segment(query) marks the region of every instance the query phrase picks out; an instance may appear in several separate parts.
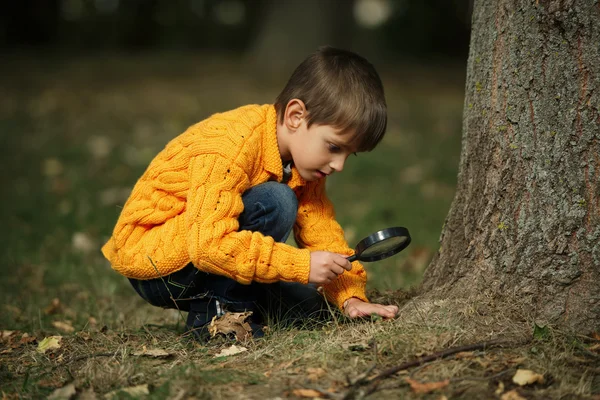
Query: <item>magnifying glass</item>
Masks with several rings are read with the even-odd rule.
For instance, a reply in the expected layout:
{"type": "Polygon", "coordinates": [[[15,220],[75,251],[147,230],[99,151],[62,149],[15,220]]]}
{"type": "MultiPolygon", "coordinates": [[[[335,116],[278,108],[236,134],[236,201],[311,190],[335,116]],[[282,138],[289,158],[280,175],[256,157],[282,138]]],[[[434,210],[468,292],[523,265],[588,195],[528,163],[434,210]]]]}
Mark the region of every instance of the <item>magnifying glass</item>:
{"type": "Polygon", "coordinates": [[[374,233],[361,240],[355,247],[355,254],[346,258],[351,262],[357,260],[365,262],[370,262],[382,260],[398,253],[407,247],[411,243],[411,238],[408,230],[403,227],[390,227],[374,233]]]}

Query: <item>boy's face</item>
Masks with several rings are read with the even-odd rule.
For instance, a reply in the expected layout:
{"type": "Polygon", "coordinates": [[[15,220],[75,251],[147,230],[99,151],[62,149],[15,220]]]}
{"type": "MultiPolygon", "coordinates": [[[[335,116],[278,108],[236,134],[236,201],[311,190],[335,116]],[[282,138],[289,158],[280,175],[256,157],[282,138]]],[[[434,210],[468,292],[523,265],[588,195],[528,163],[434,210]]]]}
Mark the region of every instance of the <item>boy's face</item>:
{"type": "Polygon", "coordinates": [[[333,173],[342,171],[345,163],[349,155],[355,152],[348,142],[352,135],[340,132],[338,129],[328,125],[318,125],[314,124],[308,127],[304,119],[298,128],[291,137],[289,149],[293,161],[296,168],[302,177],[307,181],[314,181],[325,177],[333,173]]]}

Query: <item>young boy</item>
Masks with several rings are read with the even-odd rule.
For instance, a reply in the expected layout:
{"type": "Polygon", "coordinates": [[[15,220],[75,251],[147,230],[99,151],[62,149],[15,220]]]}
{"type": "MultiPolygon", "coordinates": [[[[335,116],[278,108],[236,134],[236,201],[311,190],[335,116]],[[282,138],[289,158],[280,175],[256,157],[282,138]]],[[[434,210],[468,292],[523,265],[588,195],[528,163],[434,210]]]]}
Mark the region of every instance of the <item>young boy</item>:
{"type": "Polygon", "coordinates": [[[120,215],[112,236],[101,250],[116,271],[127,277],[138,294],[152,305],[188,311],[187,326],[198,338],[205,338],[208,325],[214,316],[226,312],[253,311],[251,326],[255,337],[263,336],[261,316],[309,318],[326,310],[326,304],[316,286],[322,286],[326,299],[352,318],[377,314],[386,318],[395,317],[397,306],[370,304],[365,295],[366,273],[359,261],[351,263],[345,258],[353,253],[346,242],[340,225],[335,221],[333,207],[325,192],[326,176],[342,170],[349,154],[373,150],[386,131],[387,115],[383,86],[375,69],[368,61],[354,53],[324,46],[300,64],[273,105],[250,105],[215,115],[192,126],[169,143],[156,157],[136,184],[120,215]],[[298,248],[284,243],[293,229],[298,248]]]}

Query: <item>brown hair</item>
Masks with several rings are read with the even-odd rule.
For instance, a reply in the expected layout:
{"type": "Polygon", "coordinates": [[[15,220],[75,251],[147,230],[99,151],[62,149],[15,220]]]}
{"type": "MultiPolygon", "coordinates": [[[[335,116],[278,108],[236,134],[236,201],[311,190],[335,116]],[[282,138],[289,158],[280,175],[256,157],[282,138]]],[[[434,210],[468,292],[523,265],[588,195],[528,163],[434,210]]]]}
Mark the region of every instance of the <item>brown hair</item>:
{"type": "Polygon", "coordinates": [[[343,131],[354,131],[352,142],[359,151],[372,151],[384,136],[387,125],[387,109],[382,82],[373,65],[364,58],[352,52],[325,46],[306,58],[295,70],[284,88],[277,98],[275,104],[279,122],[282,123],[286,107],[289,101],[295,98],[303,101],[308,111],[307,124],[331,125],[343,131]]]}

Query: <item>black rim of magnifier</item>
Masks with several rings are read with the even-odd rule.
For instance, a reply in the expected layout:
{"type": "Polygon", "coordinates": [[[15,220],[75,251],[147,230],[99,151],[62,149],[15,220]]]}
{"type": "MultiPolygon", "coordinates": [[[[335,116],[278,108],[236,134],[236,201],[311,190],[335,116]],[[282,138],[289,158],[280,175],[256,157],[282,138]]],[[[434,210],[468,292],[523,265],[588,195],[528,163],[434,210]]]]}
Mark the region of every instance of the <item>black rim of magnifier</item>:
{"type": "Polygon", "coordinates": [[[392,228],[387,228],[374,233],[365,238],[358,243],[355,249],[355,254],[347,258],[351,262],[357,260],[368,262],[378,261],[389,257],[405,249],[411,243],[411,238],[408,229],[403,227],[390,227],[392,228]],[[369,257],[361,257],[361,254],[370,247],[375,244],[393,237],[406,237],[405,241],[395,248],[381,254],[369,257]]]}

